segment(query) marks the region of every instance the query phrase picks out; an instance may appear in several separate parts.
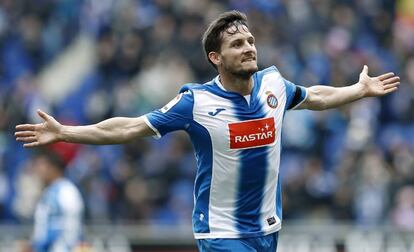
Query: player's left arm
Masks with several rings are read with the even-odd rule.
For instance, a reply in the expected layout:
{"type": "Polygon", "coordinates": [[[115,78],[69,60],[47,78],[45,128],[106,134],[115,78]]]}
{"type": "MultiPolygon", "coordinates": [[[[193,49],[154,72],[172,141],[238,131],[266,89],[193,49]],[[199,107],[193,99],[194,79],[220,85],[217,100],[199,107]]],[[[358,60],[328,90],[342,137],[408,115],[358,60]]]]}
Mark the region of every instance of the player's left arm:
{"type": "Polygon", "coordinates": [[[382,96],[388,94],[397,90],[400,83],[400,78],[391,72],[379,76],[373,77],[368,76],[368,67],[365,65],[361,73],[360,72],[359,81],[355,84],[350,86],[335,88],[337,87],[324,86],[318,85],[307,88],[307,94],[306,99],[295,109],[324,110],[344,105],[365,97],[369,97],[382,96]]]}

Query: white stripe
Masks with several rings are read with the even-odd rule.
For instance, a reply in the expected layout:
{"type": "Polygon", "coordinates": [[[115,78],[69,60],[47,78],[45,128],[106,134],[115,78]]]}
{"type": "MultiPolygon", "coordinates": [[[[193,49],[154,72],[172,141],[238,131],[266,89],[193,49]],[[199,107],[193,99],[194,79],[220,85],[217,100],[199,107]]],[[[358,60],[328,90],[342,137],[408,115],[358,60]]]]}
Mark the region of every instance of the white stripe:
{"type": "Polygon", "coordinates": [[[264,75],[259,92],[263,106],[263,110],[265,111],[267,117],[273,116],[275,121],[275,130],[276,134],[274,147],[269,149],[267,160],[268,165],[267,170],[267,174],[263,194],[263,199],[261,211],[262,215],[260,220],[263,232],[269,232],[274,229],[274,226],[281,226],[281,221],[277,215],[276,217],[276,207],[277,180],[279,173],[281,142],[281,135],[282,123],[286,99],[285,86],[281,75],[277,72],[271,72],[264,75]],[[265,95],[265,91],[271,91],[276,97],[278,101],[278,105],[275,109],[271,108],[267,105],[267,95],[265,95]],[[276,219],[276,224],[269,225],[267,220],[272,217],[276,219]]]}
{"type": "Polygon", "coordinates": [[[215,81],[219,88],[223,90],[223,91],[227,91],[222,84],[218,75],[215,79],[215,81]]]}
{"type": "Polygon", "coordinates": [[[147,117],[147,115],[142,116],[143,119],[146,124],[154,131],[155,135],[152,136],[156,139],[160,139],[161,138],[161,134],[159,132],[150,122],[147,117]]]}
{"type": "MultiPolygon", "coordinates": [[[[194,238],[197,239],[206,239],[223,238],[223,237],[232,239],[235,238],[240,238],[240,236],[238,233],[230,232],[216,232],[214,233],[194,233],[194,238]]],[[[263,236],[274,233],[280,230],[281,228],[282,227],[280,221],[278,224],[272,225],[271,229],[268,230],[263,232],[263,236]]],[[[256,234],[252,234],[253,236],[256,234]]]]}
{"type": "Polygon", "coordinates": [[[227,233],[233,234],[238,232],[235,226],[235,219],[234,215],[238,184],[239,175],[237,169],[239,165],[238,150],[230,150],[229,135],[227,122],[233,122],[238,120],[234,116],[233,105],[230,100],[217,96],[209,92],[194,90],[194,110],[193,116],[194,120],[204,126],[210,134],[211,138],[213,154],[211,186],[210,187],[209,213],[209,228],[211,233],[216,234],[227,234],[221,237],[228,238],[227,233]],[[210,116],[208,113],[219,108],[226,109],[216,116],[210,116]]]}

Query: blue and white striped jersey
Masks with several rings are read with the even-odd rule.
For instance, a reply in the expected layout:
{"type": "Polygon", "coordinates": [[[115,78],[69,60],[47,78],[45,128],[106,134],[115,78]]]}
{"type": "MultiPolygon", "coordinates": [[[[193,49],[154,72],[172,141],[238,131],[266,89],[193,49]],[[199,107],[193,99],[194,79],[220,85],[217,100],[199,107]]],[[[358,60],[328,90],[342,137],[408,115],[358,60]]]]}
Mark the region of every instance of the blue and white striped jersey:
{"type": "Polygon", "coordinates": [[[37,205],[35,212],[34,221],[35,226],[32,241],[33,250],[37,252],[70,252],[80,243],[82,236],[82,229],[84,206],[80,193],[73,183],[63,177],[55,181],[46,188],[40,200],[37,205]]]}
{"type": "Polygon", "coordinates": [[[253,74],[254,85],[250,96],[244,97],[238,93],[225,91],[218,78],[202,85],[194,84],[184,86],[177,97],[161,109],[151,112],[144,117],[146,122],[156,133],[158,137],[175,130],[184,130],[189,134],[194,147],[197,164],[197,171],[194,190],[193,230],[196,239],[211,238],[241,238],[265,235],[278,231],[281,227],[282,214],[281,189],[279,174],[282,123],[285,111],[294,108],[305,100],[307,93],[305,88],[296,85],[284,79],[276,68],[273,66],[253,74]]]}

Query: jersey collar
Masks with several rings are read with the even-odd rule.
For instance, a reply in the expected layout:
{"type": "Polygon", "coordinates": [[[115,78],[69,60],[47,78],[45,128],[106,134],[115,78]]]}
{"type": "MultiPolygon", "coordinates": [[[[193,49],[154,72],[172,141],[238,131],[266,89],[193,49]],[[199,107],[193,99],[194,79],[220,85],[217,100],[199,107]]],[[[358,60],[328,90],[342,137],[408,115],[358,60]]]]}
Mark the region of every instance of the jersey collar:
{"type": "MultiPolygon", "coordinates": [[[[209,91],[210,91],[215,94],[225,98],[231,99],[232,98],[237,98],[244,97],[240,94],[236,92],[226,90],[220,81],[219,75],[218,75],[212,80],[213,85],[210,85],[209,91]]],[[[253,74],[253,86],[251,94],[252,97],[256,96],[258,91],[260,88],[260,84],[257,79],[257,72],[253,74]]]]}

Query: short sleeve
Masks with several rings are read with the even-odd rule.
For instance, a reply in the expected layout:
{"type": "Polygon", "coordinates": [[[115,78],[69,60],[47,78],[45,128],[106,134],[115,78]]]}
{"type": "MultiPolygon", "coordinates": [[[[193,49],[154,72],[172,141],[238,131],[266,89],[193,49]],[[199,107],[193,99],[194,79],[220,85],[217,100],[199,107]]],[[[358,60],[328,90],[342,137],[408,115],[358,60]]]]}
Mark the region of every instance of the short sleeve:
{"type": "Polygon", "coordinates": [[[307,95],[307,91],[305,87],[299,86],[285,79],[284,79],[286,94],[287,99],[286,100],[286,105],[285,110],[295,109],[297,107],[306,99],[307,95]]]}
{"type": "Polygon", "coordinates": [[[145,115],[144,119],[147,124],[156,134],[158,138],[170,132],[178,130],[183,130],[187,129],[192,120],[192,114],[194,101],[192,91],[188,91],[179,94],[161,109],[155,110],[145,115]]]}

